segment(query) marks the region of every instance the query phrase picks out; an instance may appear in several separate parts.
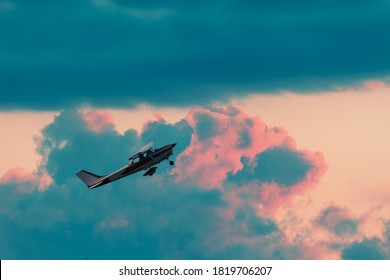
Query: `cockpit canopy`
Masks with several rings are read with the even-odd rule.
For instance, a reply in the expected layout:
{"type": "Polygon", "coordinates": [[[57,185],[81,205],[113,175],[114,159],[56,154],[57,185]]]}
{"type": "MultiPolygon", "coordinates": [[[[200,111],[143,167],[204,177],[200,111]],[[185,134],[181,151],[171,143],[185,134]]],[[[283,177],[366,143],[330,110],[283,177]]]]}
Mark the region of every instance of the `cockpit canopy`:
{"type": "Polygon", "coordinates": [[[153,142],[151,142],[141,148],[136,154],[129,158],[131,164],[132,163],[136,163],[140,161],[141,161],[147,157],[151,154],[154,153],[153,142]]]}
{"type": "Polygon", "coordinates": [[[144,159],[148,157],[150,150],[148,150],[148,151],[140,153],[140,152],[130,158],[129,157],[130,163],[136,163],[143,160],[144,159]]]}

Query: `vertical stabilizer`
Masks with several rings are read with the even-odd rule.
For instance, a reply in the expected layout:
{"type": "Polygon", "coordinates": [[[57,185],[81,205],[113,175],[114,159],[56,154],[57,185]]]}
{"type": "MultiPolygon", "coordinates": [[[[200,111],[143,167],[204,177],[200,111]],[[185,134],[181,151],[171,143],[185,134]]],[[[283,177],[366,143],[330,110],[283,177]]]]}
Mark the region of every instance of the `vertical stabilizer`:
{"type": "Polygon", "coordinates": [[[104,176],[99,176],[84,170],[82,170],[76,174],[85,184],[89,187],[99,182],[104,176]]]}

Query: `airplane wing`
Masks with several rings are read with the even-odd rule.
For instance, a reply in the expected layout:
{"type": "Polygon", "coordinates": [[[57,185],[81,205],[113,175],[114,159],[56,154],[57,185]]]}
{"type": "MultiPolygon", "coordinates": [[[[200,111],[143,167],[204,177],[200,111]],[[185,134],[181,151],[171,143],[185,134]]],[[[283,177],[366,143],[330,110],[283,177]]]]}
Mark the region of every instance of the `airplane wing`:
{"type": "Polygon", "coordinates": [[[142,175],[145,176],[151,176],[156,172],[157,168],[157,166],[156,168],[155,166],[150,168],[142,175]]]}

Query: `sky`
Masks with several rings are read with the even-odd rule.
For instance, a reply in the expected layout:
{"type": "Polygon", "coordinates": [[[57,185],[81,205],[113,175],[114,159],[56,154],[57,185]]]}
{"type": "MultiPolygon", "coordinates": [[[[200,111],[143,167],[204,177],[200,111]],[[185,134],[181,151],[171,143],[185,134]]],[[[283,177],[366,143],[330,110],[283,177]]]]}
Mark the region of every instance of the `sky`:
{"type": "Polygon", "coordinates": [[[286,1],[282,4],[265,1],[146,1],[96,0],[46,1],[0,0],[0,128],[2,132],[0,171],[0,259],[343,259],[390,259],[390,134],[388,129],[390,97],[389,19],[390,1],[286,1]],[[136,174],[91,191],[75,175],[81,168],[100,175],[109,173],[127,164],[130,156],[149,141],[154,141],[156,147],[178,142],[173,154],[174,166],[161,162],[156,173],[148,178],[136,174]]]}

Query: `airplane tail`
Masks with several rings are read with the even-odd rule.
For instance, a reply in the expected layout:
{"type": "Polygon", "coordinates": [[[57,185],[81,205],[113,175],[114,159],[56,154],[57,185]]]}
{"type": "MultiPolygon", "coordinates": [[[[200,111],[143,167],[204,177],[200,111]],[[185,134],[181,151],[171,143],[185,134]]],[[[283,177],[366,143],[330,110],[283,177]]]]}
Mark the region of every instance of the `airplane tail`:
{"type": "Polygon", "coordinates": [[[93,185],[100,181],[103,176],[99,176],[84,170],[80,170],[76,175],[86,184],[88,188],[93,185]]]}

